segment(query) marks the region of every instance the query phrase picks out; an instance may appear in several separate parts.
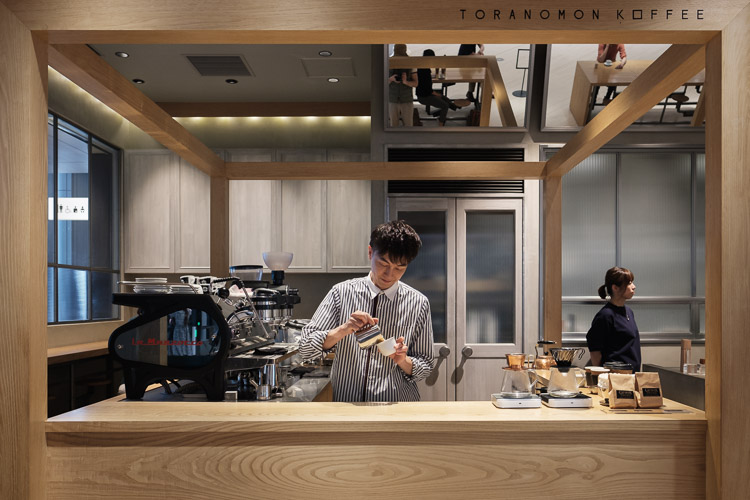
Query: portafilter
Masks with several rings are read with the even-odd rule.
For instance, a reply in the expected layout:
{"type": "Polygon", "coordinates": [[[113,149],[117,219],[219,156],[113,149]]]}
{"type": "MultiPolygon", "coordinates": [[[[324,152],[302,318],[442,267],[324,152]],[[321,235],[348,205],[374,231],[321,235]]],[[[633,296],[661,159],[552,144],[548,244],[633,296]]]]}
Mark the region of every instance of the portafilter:
{"type": "Polygon", "coordinates": [[[581,358],[584,352],[584,348],[563,347],[559,348],[554,348],[550,349],[550,353],[551,353],[557,365],[561,367],[567,367],[571,365],[576,353],[580,351],[579,355],[579,359],[581,358]]]}

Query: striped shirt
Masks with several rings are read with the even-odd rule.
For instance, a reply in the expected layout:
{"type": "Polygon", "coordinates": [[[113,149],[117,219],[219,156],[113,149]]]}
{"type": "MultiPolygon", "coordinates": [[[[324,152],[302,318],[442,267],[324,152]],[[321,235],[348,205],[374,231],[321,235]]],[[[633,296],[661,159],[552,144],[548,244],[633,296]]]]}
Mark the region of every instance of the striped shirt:
{"type": "MultiPolygon", "coordinates": [[[[364,392],[366,401],[388,402],[401,401],[416,401],[420,399],[417,382],[429,376],[433,366],[433,334],[429,301],[423,294],[403,283],[397,282],[392,288],[380,295],[374,317],[378,318],[378,324],[385,338],[404,337],[413,366],[411,375],[407,375],[393,360],[380,354],[376,346],[360,349],[354,334],[346,335],[334,347],[336,354],[332,367],[331,376],[334,401],[362,401],[364,392]],[[368,352],[370,366],[367,370],[368,352]]],[[[329,331],[345,323],[353,312],[360,311],[371,313],[376,294],[371,279],[367,276],[339,283],[332,288],[318,308],[309,324],[303,329],[300,340],[300,354],[306,359],[319,357],[324,353],[323,344],[329,331]]]]}

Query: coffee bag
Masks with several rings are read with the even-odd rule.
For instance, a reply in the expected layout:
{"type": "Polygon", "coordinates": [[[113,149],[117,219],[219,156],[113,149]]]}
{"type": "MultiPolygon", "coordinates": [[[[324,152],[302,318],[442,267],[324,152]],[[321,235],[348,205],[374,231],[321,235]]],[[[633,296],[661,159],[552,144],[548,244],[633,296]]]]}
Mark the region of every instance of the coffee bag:
{"type": "Polygon", "coordinates": [[[610,383],[609,404],[610,408],[617,409],[633,409],[637,408],[635,377],[633,374],[627,374],[609,373],[609,379],[610,383]]]}
{"type": "Polygon", "coordinates": [[[659,374],[656,372],[639,372],[635,374],[636,379],[637,399],[638,407],[643,408],[660,408],[663,404],[662,393],[659,374]]]}

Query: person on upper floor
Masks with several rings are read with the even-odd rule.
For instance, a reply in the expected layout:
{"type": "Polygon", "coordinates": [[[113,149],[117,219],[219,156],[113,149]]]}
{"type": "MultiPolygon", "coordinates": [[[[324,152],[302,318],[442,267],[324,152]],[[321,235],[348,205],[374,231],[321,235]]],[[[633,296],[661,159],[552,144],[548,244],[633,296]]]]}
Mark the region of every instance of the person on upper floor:
{"type": "MultiPolygon", "coordinates": [[[[607,64],[608,60],[611,66],[616,61],[616,57],[619,55],[620,59],[620,63],[615,66],[615,69],[623,69],[627,62],[627,56],[624,44],[599,44],[598,47],[597,62],[607,64]]],[[[617,95],[616,86],[607,86],[607,92],[603,100],[603,104],[608,104],[617,95]]],[[[599,88],[597,86],[595,90],[594,100],[596,100],[599,88]]]]}
{"type": "MultiPolygon", "coordinates": [[[[418,83],[416,69],[391,68],[389,71],[389,122],[391,127],[397,127],[401,120],[405,126],[413,126],[414,100],[413,89],[417,87],[418,83]]],[[[393,57],[408,57],[407,48],[406,44],[394,44],[393,57]]]]}
{"type": "MultiPolygon", "coordinates": [[[[451,100],[440,92],[433,89],[433,82],[430,68],[421,68],[417,70],[418,84],[416,91],[418,102],[426,106],[437,108],[434,114],[437,114],[439,126],[445,126],[448,110],[456,110],[468,104],[468,102],[460,100],[456,101],[451,100]]],[[[422,56],[435,56],[433,49],[425,49],[422,56]]]]}

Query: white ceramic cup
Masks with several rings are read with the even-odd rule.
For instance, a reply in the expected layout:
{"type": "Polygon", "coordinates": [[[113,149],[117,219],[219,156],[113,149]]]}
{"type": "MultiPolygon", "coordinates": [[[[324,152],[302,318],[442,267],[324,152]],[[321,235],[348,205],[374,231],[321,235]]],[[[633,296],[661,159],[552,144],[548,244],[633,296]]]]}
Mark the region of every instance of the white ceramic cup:
{"type": "Polygon", "coordinates": [[[396,340],[393,338],[387,338],[382,342],[376,345],[383,356],[388,356],[396,352],[396,340]]]}

